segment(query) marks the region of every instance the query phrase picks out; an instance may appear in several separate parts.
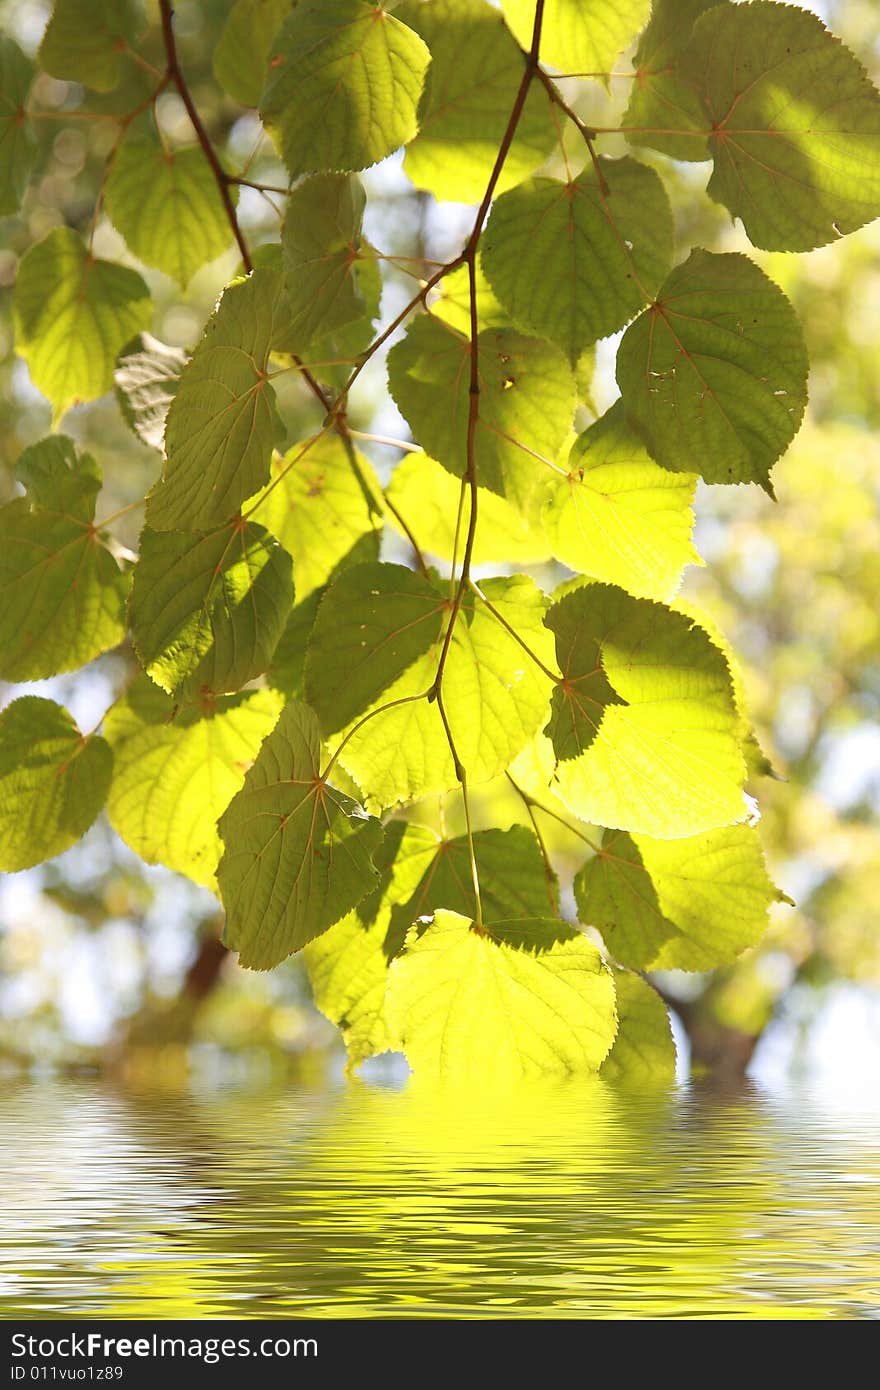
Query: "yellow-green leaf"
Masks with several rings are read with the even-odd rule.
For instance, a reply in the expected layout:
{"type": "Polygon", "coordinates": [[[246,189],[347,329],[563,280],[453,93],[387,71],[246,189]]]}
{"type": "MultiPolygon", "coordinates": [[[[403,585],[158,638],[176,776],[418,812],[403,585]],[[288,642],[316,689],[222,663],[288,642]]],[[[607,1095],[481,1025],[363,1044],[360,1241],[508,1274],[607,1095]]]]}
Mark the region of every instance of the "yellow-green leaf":
{"type": "Polygon", "coordinates": [[[692,508],[696,483],[696,476],[672,472],[655,463],[634,431],[627,425],[619,402],[576,440],[569,457],[567,476],[552,479],[545,485],[542,521],[553,555],[574,570],[617,585],[638,596],[666,600],[675,592],[686,564],[702,563],[690,540],[694,518],[692,508]]]}
{"type": "Polygon", "coordinates": [[[17,351],[26,359],[34,385],[52,402],[54,418],[57,422],[70,405],[95,399],[113,386],[113,369],[120,349],[137,333],[148,326],[152,312],[149,292],[141,276],[127,267],[92,257],[73,229],[59,226],[26,252],[20,263],[13,299],[17,351]]]}
{"type": "Polygon", "coordinates": [[[431,55],[419,36],[388,11],[360,0],[300,0],[271,44],[268,81],[260,102],[262,120],[275,137],[292,176],[311,172],[359,170],[376,163],[413,138],[417,129],[416,113],[431,55]]]}
{"type": "Polygon", "coordinates": [[[246,967],[269,969],[337,922],[371,890],[378,877],[371,858],[383,837],[379,821],[365,815],[357,803],[331,786],[320,774],[320,732],[315,714],[306,706],[291,700],[247,774],[244,785],[221,818],[219,825],[224,851],[217,874],[227,918],[223,939],[246,967]]]}
{"type": "Polygon", "coordinates": [[[98,736],[83,737],[67,710],[48,699],[26,696],[14,701],[0,714],[0,869],[7,872],[22,870],[60,854],[78,840],[92,824],[105,802],[113,758],[106,742],[98,736]]]}
{"type": "Polygon", "coordinates": [[[205,707],[176,709],[174,701],[142,675],[109,713],[104,727],[115,758],[108,808],[111,823],[124,842],[148,863],[160,863],[205,886],[215,888],[215,872],[222,849],[216,822],[243,784],[245,774],[280,714],[281,698],[273,691],[261,691],[205,703],[205,707]]]}
{"type": "MultiPolygon", "coordinates": [[[[611,72],[615,59],[635,38],[649,17],[650,0],[545,0],[539,57],[563,72],[603,77],[611,72]]],[[[526,50],[530,48],[535,16],[535,0],[501,0],[504,17],[521,46],[526,50]]]]}
{"type": "Polygon", "coordinates": [[[637,975],[626,971],[615,970],[613,974],[616,992],[618,1017],[618,1031],[613,1047],[601,1066],[601,1075],[606,1080],[643,1085],[667,1085],[675,1080],[676,1052],[666,1006],[652,986],[637,975]]]}
{"type": "Polygon", "coordinates": [[[556,919],[527,919],[488,923],[479,931],[468,917],[439,909],[431,919],[413,926],[401,955],[391,964],[387,1006],[390,1021],[416,1074],[468,1081],[505,1083],[536,1074],[596,1071],[611,1047],[617,1029],[613,981],[597,950],[579,931],[556,919]]]}

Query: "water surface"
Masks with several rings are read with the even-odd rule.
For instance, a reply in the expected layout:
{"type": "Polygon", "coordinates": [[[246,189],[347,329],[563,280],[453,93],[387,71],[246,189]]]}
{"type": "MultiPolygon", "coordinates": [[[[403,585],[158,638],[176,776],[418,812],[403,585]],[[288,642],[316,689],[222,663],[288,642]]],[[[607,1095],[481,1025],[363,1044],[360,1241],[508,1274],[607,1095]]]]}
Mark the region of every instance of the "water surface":
{"type": "Polygon", "coordinates": [[[611,1090],[600,1082],[547,1084],[495,1098],[366,1085],[266,1092],[226,1091],[170,1097],[125,1094],[95,1082],[8,1084],[0,1106],[0,1297],[4,1317],[284,1317],[859,1318],[880,1316],[880,1111],[796,1090],[719,1093],[696,1085],[649,1097],[611,1090]]]}

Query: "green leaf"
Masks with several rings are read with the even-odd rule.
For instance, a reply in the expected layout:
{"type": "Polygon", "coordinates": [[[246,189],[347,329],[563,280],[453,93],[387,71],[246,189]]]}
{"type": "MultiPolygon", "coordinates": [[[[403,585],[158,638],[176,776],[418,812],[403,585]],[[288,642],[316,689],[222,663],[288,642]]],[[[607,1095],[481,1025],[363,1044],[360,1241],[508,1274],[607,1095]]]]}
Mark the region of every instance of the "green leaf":
{"type": "Polygon", "coordinates": [[[518,325],[559,343],[574,365],[585,347],[621,328],[652,297],[671,266],[673,247],[672,211],[662,182],[654,170],[629,158],[618,160],[599,158],[603,188],[593,165],[570,182],[544,178],[532,180],[503,195],[495,204],[482,240],[482,266],[493,290],[518,325]]]}
{"type": "MultiPolygon", "coordinates": [[[[648,19],[651,0],[546,0],[539,57],[563,72],[602,76],[609,74],[616,58],[632,41],[648,19]]],[[[521,46],[527,51],[530,47],[535,15],[535,0],[501,0],[504,17],[521,46]]]]}
{"type": "Polygon", "coordinates": [[[612,956],[632,969],[675,969],[704,971],[732,961],[745,949],[756,944],[766,931],[768,909],[780,896],[767,875],[758,835],[751,825],[735,825],[684,839],[663,840],[617,832],[606,832],[599,852],[587,861],[575,878],[575,895],[581,920],[599,930],[612,956]]]}
{"type": "Polygon", "coordinates": [[[114,374],[115,393],[122,415],[135,434],[148,446],[159,450],[163,450],[166,419],[171,401],[177,390],[180,378],[189,358],[183,350],[163,343],[147,333],[139,335],[128,344],[119,358],[114,374]]]}
{"type": "Polygon", "coordinates": [[[150,322],[151,306],[148,288],[139,274],[121,265],[93,258],[73,230],[59,226],[26,252],[20,263],[13,299],[17,350],[27,361],[33,383],[53,404],[53,417],[56,422],[71,405],[96,398],[112,388],[114,363],[121,348],[150,322]]]}
{"type": "MultiPolygon", "coordinates": [[[[462,484],[442,466],[422,452],[414,452],[404,457],[394,471],[385,495],[405,519],[414,518],[416,538],[422,550],[445,561],[451,561],[455,544],[457,515],[462,484]]],[[[550,551],[546,538],[538,526],[531,524],[520,508],[484,488],[479,488],[478,523],[473,554],[474,564],[534,564],[548,559],[550,551]]],[[[458,543],[459,558],[470,515],[470,491],[465,489],[458,543]]],[[[392,512],[388,523],[400,527],[392,512]]]]}
{"type": "MultiPolygon", "coordinates": [[[[450,647],[444,675],[444,704],[460,758],[467,769],[469,785],[489,780],[503,771],[546,718],[551,684],[512,635],[471,592],[465,598],[450,647]]],[[[339,757],[342,764],[367,795],[367,805],[383,809],[403,801],[455,787],[457,778],[436,701],[417,699],[379,713],[349,739],[339,757]]],[[[480,590],[539,659],[552,664],[552,644],[543,622],[547,599],[525,575],[482,581],[480,590]]],[[[380,704],[425,693],[435,679],[440,647],[439,642],[382,694],[380,704]]],[[[449,593],[444,585],[436,591],[441,598],[449,593]]]]}
{"type": "Polygon", "coordinates": [[[740,743],[740,721],[725,657],[691,618],[604,584],[588,584],[569,593],[551,607],[546,622],[556,636],[557,659],[564,678],[553,692],[553,713],[547,729],[558,759],[553,789],[573,813],[591,824],[631,830],[663,838],[682,837],[743,820],[747,812],[742,792],[745,769],[740,743]]]}
{"type": "Polygon", "coordinates": [[[856,58],[812,13],[795,6],[753,0],[749,5],[717,5],[697,21],[681,69],[701,100],[710,134],[708,144],[715,165],[707,192],[741,219],[752,243],[767,250],[805,251],[831,242],[880,216],[880,95],[856,58]]]}
{"type": "Polygon", "coordinates": [[[273,691],[258,691],[225,699],[204,701],[204,708],[177,708],[172,700],[144,676],[138,678],[107,716],[104,727],[115,758],[108,807],[110,822],[126,844],[148,863],[160,863],[205,886],[216,889],[215,872],[222,850],[216,822],[243,784],[245,774],[277,720],[281,707],[280,697],[273,691]]]}
{"type": "Polygon", "coordinates": [[[617,585],[640,597],[668,600],[679,584],[684,566],[703,563],[690,540],[696,477],[659,467],[627,424],[620,403],[616,404],[577,439],[569,457],[567,476],[547,482],[542,521],[553,555],[571,569],[617,585]]]}
{"type": "Polygon", "coordinates": [[[379,885],[352,912],[305,947],[303,952],[316,1006],[341,1029],[348,1053],[348,1065],[351,1070],[369,1057],[400,1047],[387,1019],[385,1001],[389,962],[402,944],[401,933],[390,934],[389,927],[393,903],[410,895],[418,879],[425,848],[435,844],[433,833],[421,826],[398,821],[390,823],[385,840],[373,858],[380,875],[379,885]]]}
{"type": "MultiPolygon", "coordinates": [[[[575,406],[575,384],[562,353],[551,345],[506,329],[488,329],[478,335],[479,418],[474,442],[478,483],[521,505],[525,504],[568,438],[575,406]]],[[[404,339],[391,350],[388,359],[389,385],[392,396],[408,422],[418,443],[450,472],[462,478],[467,466],[470,340],[427,314],[413,320],[404,339]]]]}
{"type": "Polygon", "coordinates": [[[0,678],[17,681],[36,680],[78,668],[120,642],[124,635],[126,578],[92,522],[101,479],[93,459],[87,455],[77,457],[72,440],[56,435],[24,451],[16,470],[29,493],[0,509],[0,678]]]}
{"type": "MultiPolygon", "coordinates": [[[[213,172],[198,145],[167,151],[157,140],[137,133],[126,139],[114,156],[105,186],[105,203],[108,214],[133,254],[146,264],[158,268],[185,287],[201,266],[223,254],[232,243],[232,232],[213,172]]],[[[238,189],[231,188],[234,199],[238,189]]]]}
{"type": "MultiPolygon", "coordinates": [[[[473,844],[484,915],[493,922],[560,914],[558,882],[554,873],[548,878],[540,846],[533,832],[516,824],[505,831],[494,828],[474,833],[473,844]]],[[[408,862],[410,878],[418,880],[410,884],[409,896],[397,884],[390,916],[390,955],[397,954],[412,923],[442,908],[473,918],[476,908],[467,835],[447,840],[424,836],[421,845],[412,848],[408,862]]]]}
{"type": "Polygon", "coordinates": [[[633,59],[635,74],[630,99],[623,120],[624,128],[637,127],[626,134],[630,143],[656,149],[673,158],[685,161],[703,161],[709,159],[707,118],[698,94],[681,71],[681,61],[691,36],[695,20],[707,10],[719,4],[720,0],[654,0],[651,18],[641,37],[633,59]]]}
{"type": "Polygon", "coordinates": [[[234,0],[215,47],[213,57],[213,72],[217,81],[240,104],[253,107],[258,105],[265,82],[273,40],[291,8],[291,0],[234,0]]]}
{"type": "Polygon", "coordinates": [[[596,1071],[612,1045],[616,1027],[613,981],[595,947],[577,930],[560,921],[528,919],[487,923],[480,932],[467,917],[440,909],[429,922],[414,925],[403,952],[391,965],[387,1007],[393,1030],[400,1036],[409,1062],[417,1074],[480,1082],[508,1082],[536,1074],[596,1071]]]}
{"type": "Polygon", "coordinates": [[[272,450],[284,434],[276,406],[275,392],[266,375],[279,303],[279,276],[270,270],[256,270],[248,279],[230,284],[183,374],[167,415],[165,438],[167,461],[163,477],[148,499],[147,522],[155,530],[205,529],[228,520],[267,481],[272,450]]]}
{"type": "Polygon", "coordinates": [[[382,519],[379,501],[382,492],[369,463],[359,451],[354,451],[358,472],[353,469],[342,440],[336,433],[322,435],[316,442],[295,444],[282,459],[273,461],[271,486],[258,506],[259,521],[275,535],[293,558],[297,594],[300,601],[326,582],[347,556],[355,563],[377,558],[382,519]],[[355,556],[351,551],[359,541],[364,548],[355,556]]]}
{"type": "MultiPolygon", "coordinates": [[[[436,288],[438,296],[430,305],[430,314],[461,334],[470,335],[470,267],[463,264],[443,277],[436,288]]],[[[513,326],[509,315],[495,295],[484,273],[479,257],[475,267],[475,280],[478,328],[509,328],[513,326]]]]}
{"type": "Polygon", "coordinates": [[[235,521],[207,534],[142,531],[139,559],[134,571],[129,616],[134,644],[144,669],[165,691],[179,696],[200,691],[220,694],[236,691],[267,669],[294,602],[289,554],[259,525],[235,521]]]}
{"type": "Polygon", "coordinates": [[[358,178],[327,174],[307,180],[291,193],[282,234],[284,281],[290,318],[285,327],[285,345],[300,354],[316,340],[364,316],[367,297],[361,283],[367,268],[375,265],[361,238],[366,196],[358,178]]]}
{"type": "Polygon", "coordinates": [[[276,139],[292,176],[311,172],[359,170],[376,163],[413,138],[417,129],[416,113],[430,59],[429,51],[418,35],[385,9],[356,0],[300,0],[271,46],[270,77],[260,102],[263,121],[276,139]]]}
{"type": "Polygon", "coordinates": [[[627,329],[618,352],[617,376],[627,416],[644,437],[652,456],[664,467],[675,471],[698,472],[707,482],[758,482],[771,494],[770,469],[797,433],[806,406],[808,361],[802,331],[793,308],[780,289],[748,258],[735,254],[716,255],[697,248],[685,263],[675,268],[661,288],[656,302],[627,329]]]}
{"type": "MultiPolygon", "coordinates": [[[[484,0],[421,0],[400,6],[397,13],[423,37],[431,52],[431,66],[419,114],[419,134],[408,148],[403,169],[415,185],[442,200],[478,203],[484,195],[523,75],[523,59],[497,11],[484,0]]],[[[513,186],[544,162],[556,143],[556,129],[546,93],[537,82],[533,83],[496,187],[497,192],[513,186]]]]}
{"type": "Polygon", "coordinates": [[[241,965],[268,970],[341,919],[375,884],[378,875],[371,859],[383,835],[379,822],[365,815],[357,803],[328,784],[320,775],[320,735],[316,715],[306,706],[294,701],[288,704],[245,779],[244,785],[218,824],[225,848],[217,874],[227,918],[223,940],[238,953],[241,965]]]}
{"type": "Polygon", "coordinates": [[[19,208],[37,159],[38,147],[32,124],[25,116],[25,109],[34,73],[33,64],[11,37],[0,33],[0,217],[13,213],[19,208]]]}
{"type": "Polygon", "coordinates": [[[613,974],[617,1000],[618,1030],[614,1045],[601,1067],[601,1075],[606,1080],[640,1084],[669,1084],[675,1080],[676,1052],[666,1007],[655,990],[637,975],[616,969],[613,974]]]}
{"type": "Polygon", "coordinates": [[[97,91],[106,92],[118,86],[128,59],[128,51],[144,25],[141,7],[135,0],[55,0],[53,12],[39,48],[38,61],[42,70],[54,77],[80,83],[97,91]]]}
{"type": "Polygon", "coordinates": [[[449,603],[427,579],[401,565],[373,563],[347,569],[330,585],[321,602],[310,639],[305,670],[306,699],[317,713],[324,736],[343,728],[372,705],[384,691],[438,641],[449,603]]]}
{"type": "Polygon", "coordinates": [[[14,701],[0,714],[0,870],[13,873],[57,856],[77,841],[91,825],[104,805],[113,759],[107,743],[100,737],[82,735],[67,710],[48,699],[26,696],[14,701]]]}

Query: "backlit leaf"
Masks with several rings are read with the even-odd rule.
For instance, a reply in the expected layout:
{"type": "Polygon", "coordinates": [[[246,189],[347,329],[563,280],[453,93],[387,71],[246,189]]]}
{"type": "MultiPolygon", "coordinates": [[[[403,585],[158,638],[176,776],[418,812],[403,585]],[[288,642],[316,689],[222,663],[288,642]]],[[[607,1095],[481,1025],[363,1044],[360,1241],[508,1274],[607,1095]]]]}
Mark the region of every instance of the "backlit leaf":
{"type": "Polygon", "coordinates": [[[245,784],[220,820],[220,831],[225,847],[217,874],[227,918],[223,940],[238,953],[241,965],[268,970],[342,918],[374,885],[378,876],[371,859],[383,835],[379,822],[365,815],[357,803],[320,778],[320,736],[316,715],[305,705],[289,702],[245,779],[245,784]]]}
{"type": "Polygon", "coordinates": [[[408,1060],[418,1075],[484,1082],[508,1082],[534,1074],[596,1071],[609,1050],[617,1030],[613,981],[595,947],[575,929],[556,919],[527,919],[487,923],[480,932],[466,916],[440,909],[429,922],[414,925],[401,955],[391,964],[387,1008],[392,1027],[401,1039],[408,1060]]]}
{"type": "Polygon", "coordinates": [[[21,870],[57,856],[77,841],[93,823],[105,802],[113,758],[105,740],[96,736],[83,737],[67,710],[48,699],[26,696],[12,702],[0,714],[0,869],[9,873],[21,870]]]}
{"type": "Polygon", "coordinates": [[[24,114],[34,72],[33,65],[15,41],[8,34],[0,34],[0,217],[15,212],[20,204],[37,158],[37,143],[32,124],[24,114]]]}
{"type": "Polygon", "coordinates": [[[105,202],[108,214],[134,255],[146,264],[162,270],[185,287],[198,269],[227,250],[232,242],[232,233],[213,173],[202,150],[196,145],[167,151],[158,141],[138,133],[125,139],[113,159],[105,187],[105,202]]]}
{"type": "Polygon", "coordinates": [[[297,444],[272,464],[272,483],[256,511],[257,519],[274,534],[293,558],[297,597],[301,601],[327,581],[343,560],[350,556],[353,564],[377,558],[382,519],[379,486],[368,460],[355,450],[357,471],[353,468],[342,440],[335,432],[326,434],[315,441],[297,444]],[[359,552],[351,554],[357,544],[359,552]]]}
{"type": "Polygon", "coordinates": [[[160,863],[205,886],[215,888],[215,872],[222,850],[217,827],[217,820],[243,785],[245,774],[280,715],[281,699],[274,691],[259,691],[178,709],[173,700],[144,676],[139,678],[109,713],[104,727],[115,758],[108,807],[111,824],[128,846],[148,863],[160,863]]]}
{"type": "Polygon", "coordinates": [[[604,189],[593,166],[571,181],[541,178],[519,185],[496,201],[481,246],[482,267],[496,295],[519,326],[548,338],[560,345],[574,364],[585,347],[621,328],[654,294],[671,266],[673,245],[672,213],[663,184],[654,170],[631,159],[599,159],[604,189]]]}
{"type": "Polygon", "coordinates": [[[131,61],[126,51],[136,39],[143,24],[143,16],[137,0],[55,0],[54,8],[39,49],[38,60],[42,69],[54,77],[80,83],[97,91],[106,92],[116,87],[121,79],[125,65],[131,61]]]}
{"type": "Polygon", "coordinates": [[[90,455],[77,456],[72,440],[55,435],[24,451],[16,470],[29,494],[0,508],[0,677],[19,681],[41,679],[82,666],[121,641],[124,635],[126,578],[92,522],[101,479],[90,455]]]}
{"type": "Polygon", "coordinates": [[[170,693],[179,695],[204,689],[216,695],[236,691],[267,669],[294,601],[290,557],[262,527],[252,523],[231,522],[210,533],[158,532],[145,528],[140,538],[140,556],[134,572],[129,615],[134,644],[143,667],[155,682],[170,693]]]}
{"type": "Polygon", "coordinates": [[[627,426],[621,406],[617,404],[578,438],[570,453],[567,476],[551,479],[545,486],[542,522],[554,555],[571,569],[617,585],[638,596],[667,601],[677,587],[685,564],[702,563],[690,540],[696,477],[662,468],[653,461],[637,435],[627,426]]]}
{"type": "Polygon", "coordinates": [[[635,73],[630,99],[623,120],[631,144],[644,145],[683,161],[704,161],[709,159],[707,116],[698,93],[681,69],[681,59],[687,48],[695,21],[707,10],[729,0],[654,0],[651,18],[642,35],[633,58],[635,73]]]}
{"type": "MultiPolygon", "coordinates": [[[[565,73],[582,73],[600,76],[609,73],[617,56],[633,41],[649,17],[650,0],[546,0],[539,57],[565,73]]],[[[502,9],[506,20],[521,46],[527,51],[530,46],[535,14],[534,0],[502,0],[502,9]]]]}
{"type": "Polygon", "coordinates": [[[575,893],[581,921],[598,929],[613,957],[633,969],[677,969],[702,971],[730,962],[765,933],[769,906],[780,896],[767,874],[757,833],[750,825],[735,825],[684,839],[662,840],[614,831],[605,832],[599,853],[590,858],[575,878],[575,893]]]}
{"type": "Polygon", "coordinates": [[[853,54],[808,10],[767,0],[753,0],[748,5],[715,5],[697,22],[682,64],[682,74],[698,94],[705,112],[714,169],[707,192],[741,218],[752,243],[767,250],[805,251],[833,241],[880,216],[880,95],[853,54]]]}
{"type": "MultiPolygon", "coordinates": [[[[444,703],[458,751],[471,783],[486,781],[502,772],[543,722],[549,705],[550,682],[510,633],[472,593],[466,597],[449,650],[444,677],[444,703]]],[[[456,774],[436,702],[416,699],[377,714],[346,743],[339,760],[364,790],[368,805],[383,809],[428,793],[445,791],[456,785],[456,774]]],[[[481,581],[481,591],[540,659],[553,666],[552,643],[542,622],[547,600],[525,575],[481,581]]],[[[436,675],[440,641],[382,694],[380,704],[426,693],[436,675]]],[[[444,598],[449,590],[443,585],[437,593],[444,598]]]]}
{"type": "MultiPolygon", "coordinates": [[[[523,60],[496,9],[483,0],[422,0],[401,5],[396,12],[423,37],[431,52],[431,66],[419,114],[419,133],[406,152],[404,170],[415,185],[443,200],[479,203],[486,189],[523,75],[523,60]]],[[[499,192],[519,182],[544,161],[556,143],[556,130],[547,95],[538,83],[533,83],[496,187],[499,192]]]]}
{"type": "Polygon", "coordinates": [[[146,521],[154,530],[204,529],[228,520],[268,479],[271,451],[284,434],[267,370],[278,308],[279,277],[270,270],[256,270],[247,280],[230,284],[183,374],[167,416],[165,438],[167,460],[163,477],[149,498],[146,521]]]}
{"type": "Polygon", "coordinates": [[[130,268],[93,258],[72,228],[57,227],[24,254],[20,264],[13,298],[17,351],[26,359],[34,385],[51,401],[56,422],[72,404],[94,399],[112,388],[114,363],[121,348],[150,322],[151,310],[150,294],[142,278],[130,268]]]}
{"type": "Polygon", "coordinates": [[[331,584],[320,604],[309,644],[305,673],[306,700],[316,712],[325,736],[344,727],[360,714],[437,642],[449,603],[427,579],[401,565],[373,563],[347,569],[331,584]]]}
{"type": "MultiPolygon", "coordinates": [[[[478,482],[522,506],[548,471],[547,461],[554,462],[570,430],[575,404],[575,385],[562,353],[555,347],[510,329],[487,329],[478,335],[478,356],[480,393],[475,452],[478,482]]],[[[388,361],[390,391],[420,446],[452,473],[461,478],[467,467],[470,344],[468,338],[426,314],[412,322],[405,338],[390,351],[388,361]]]]}
{"type": "Polygon", "coordinates": [[[652,455],[665,469],[698,473],[708,482],[758,482],[771,494],[770,469],[797,433],[806,405],[808,363],[801,327],[789,301],[752,261],[738,254],[717,255],[698,249],[671,273],[659,292],[656,302],[627,329],[617,357],[617,376],[627,416],[644,437],[652,455]]]}
{"type": "Polygon", "coordinates": [[[669,1084],[675,1079],[676,1053],[666,1006],[651,985],[633,973],[615,970],[613,974],[617,1000],[618,1030],[613,1047],[601,1066],[601,1075],[606,1080],[640,1084],[669,1084]]]}
{"type": "Polygon", "coordinates": [[[234,0],[215,47],[213,57],[213,71],[218,82],[241,105],[257,107],[267,77],[267,67],[273,41],[282,23],[291,10],[291,0],[234,0]]]}
{"type": "Polygon", "coordinates": [[[376,163],[413,138],[417,131],[416,113],[431,55],[419,36],[385,9],[357,0],[300,0],[271,44],[270,75],[260,103],[262,119],[275,138],[292,176],[321,171],[355,171],[376,163]]]}
{"type": "Polygon", "coordinates": [[[747,811],[742,793],[745,769],[740,743],[740,722],[725,658],[703,630],[687,617],[604,584],[589,584],[566,595],[551,608],[546,621],[556,635],[557,659],[565,680],[553,690],[553,714],[548,729],[558,760],[553,788],[573,813],[589,822],[665,838],[680,837],[744,820],[747,811]]]}

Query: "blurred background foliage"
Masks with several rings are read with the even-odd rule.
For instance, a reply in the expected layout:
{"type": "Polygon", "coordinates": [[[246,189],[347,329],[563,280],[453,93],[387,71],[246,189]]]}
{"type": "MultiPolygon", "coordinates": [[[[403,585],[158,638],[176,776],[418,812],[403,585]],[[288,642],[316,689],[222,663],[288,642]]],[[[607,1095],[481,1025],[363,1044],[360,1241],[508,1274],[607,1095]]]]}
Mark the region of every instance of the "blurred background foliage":
{"type": "MultiPolygon", "coordinates": [[[[803,432],[775,472],[776,504],[756,488],[700,488],[695,539],[707,566],[689,571],[684,590],[710,613],[741,655],[757,735],[779,778],[760,783],[763,839],[772,875],[798,906],[777,905],[764,944],[712,976],[663,975],[657,981],[686,1031],[694,1064],[737,1076],[775,1022],[808,1030],[841,986],[876,1005],[880,995],[880,835],[876,822],[880,783],[880,230],[876,225],[808,256],[761,256],[763,266],[789,294],[804,322],[812,362],[811,407],[803,432]]],[[[311,1006],[305,974],[295,959],[269,975],[243,972],[217,942],[218,906],[210,894],[161,869],[142,866],[103,822],[82,843],[46,867],[0,880],[0,1067],[106,1068],[129,1079],[177,1081],[194,1070],[230,1075],[323,1069],[339,1055],[335,1032],[311,1006]]],[[[32,93],[43,157],[20,214],[0,222],[0,502],[15,494],[11,468],[22,448],[50,431],[50,410],[14,353],[8,289],[24,249],[60,224],[88,232],[94,217],[96,253],[133,264],[125,245],[96,204],[106,159],[119,134],[118,115],[133,108],[155,79],[147,68],[130,63],[121,87],[103,97],[41,75],[32,93]]],[[[286,176],[256,118],[226,98],[212,76],[211,57],[229,0],[180,0],[176,8],[180,53],[197,106],[229,165],[262,182],[284,184],[286,176]]],[[[394,159],[364,176],[370,197],[368,239],[389,257],[446,257],[459,247],[470,210],[455,204],[438,208],[411,188],[394,159]]],[[[68,413],[62,427],[98,458],[106,477],[99,518],[144,495],[155,479],[159,459],[128,432],[112,396],[68,413]]],[[[143,269],[157,305],[153,333],[165,342],[190,348],[237,262],[233,249],[198,273],[184,295],[160,273],[143,269]]],[[[680,258],[694,242],[724,250],[746,249],[746,240],[704,193],[707,165],[678,166],[642,151],[664,173],[677,211],[680,258]]],[[[124,649],[69,677],[45,683],[85,728],[95,725],[133,669],[124,649]]],[[[832,0],[815,8],[878,75],[880,41],[874,0],[832,0]]],[[[349,417],[356,428],[398,436],[406,429],[386,397],[379,357],[361,377],[349,417]]],[[[0,24],[30,52],[37,47],[51,7],[40,0],[0,0],[0,24]]],[[[277,238],[282,200],[242,188],[240,221],[251,246],[277,238]]],[[[598,84],[578,84],[577,101],[584,118],[608,125],[623,108],[630,83],[620,76],[606,94],[598,84]]],[[[520,821],[525,813],[504,783],[481,791],[477,822],[520,821]]],[[[313,423],[313,405],[286,377],[281,405],[292,440],[313,423]]],[[[412,293],[412,278],[390,258],[384,264],[383,318],[389,319],[412,293]]],[[[543,821],[549,847],[569,880],[582,861],[582,847],[560,826],[543,821]]],[[[164,136],[173,144],[192,142],[180,98],[166,92],[157,109],[164,136]]],[[[613,342],[600,345],[592,394],[600,411],[614,398],[613,342]]],[[[456,796],[424,805],[424,820],[460,832],[456,796]]],[[[383,474],[400,455],[383,445],[364,445],[383,474]]],[[[142,50],[149,63],[163,67],[156,25],[142,50]]],[[[137,512],[119,523],[123,541],[136,545],[137,512]]],[[[547,584],[565,576],[556,565],[535,572],[547,584]]],[[[402,558],[401,541],[388,537],[387,554],[402,558]]]]}

